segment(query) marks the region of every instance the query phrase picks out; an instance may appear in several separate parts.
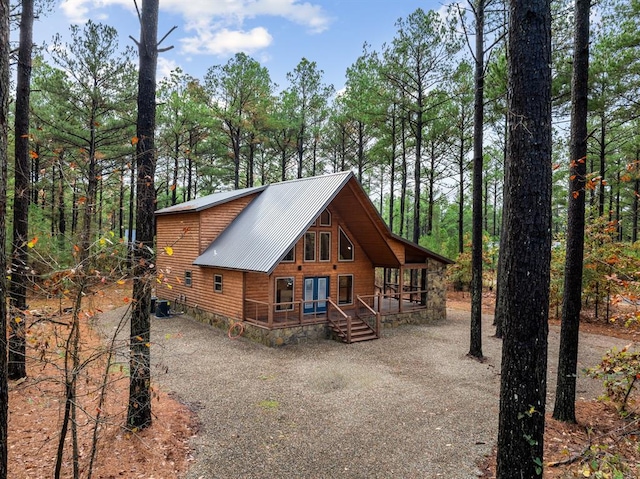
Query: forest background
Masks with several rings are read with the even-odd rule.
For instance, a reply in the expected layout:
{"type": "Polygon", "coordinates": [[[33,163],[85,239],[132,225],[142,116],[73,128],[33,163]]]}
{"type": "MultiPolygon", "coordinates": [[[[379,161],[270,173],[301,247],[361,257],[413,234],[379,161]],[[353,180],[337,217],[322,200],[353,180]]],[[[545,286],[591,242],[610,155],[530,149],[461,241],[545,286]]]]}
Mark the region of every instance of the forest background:
{"type": "MultiPolygon", "coordinates": [[[[225,64],[211,66],[204,78],[194,78],[177,69],[158,83],[156,207],[161,208],[218,191],[353,169],[392,230],[437,252],[465,263],[470,240],[473,110],[473,62],[467,42],[464,10],[451,6],[448,17],[420,10],[398,21],[395,39],[377,52],[367,46],[346,73],[347,82],[342,92],[323,82],[323,74],[312,59],[304,58],[287,76],[288,84],[278,88],[270,79],[268,69],[246,54],[238,53],[225,64]]],[[[70,264],[73,251],[68,240],[78,233],[79,213],[88,195],[90,171],[96,181],[95,234],[133,240],[135,127],[136,57],[131,48],[124,46],[113,28],[90,21],[82,27],[71,26],[71,42],[53,41],[46,56],[37,55],[33,66],[30,145],[31,166],[30,235],[62,264],[70,264]]],[[[601,2],[593,9],[589,115],[588,198],[590,224],[616,243],[631,245],[637,240],[639,175],[637,15],[636,2],[601,2]]],[[[494,7],[487,12],[491,49],[487,59],[485,86],[485,131],[482,212],[486,262],[490,273],[497,259],[502,213],[503,164],[506,151],[506,103],[505,10],[494,7]]],[[[566,220],[568,170],[568,117],[571,65],[571,3],[553,2],[554,151],[553,228],[556,250],[561,252],[566,220]]],[[[607,287],[588,286],[588,297],[595,301],[608,295],[607,287]]],[[[42,274],[49,268],[35,260],[34,271],[42,274]]],[[[471,280],[464,271],[460,271],[456,283],[471,280]]]]}
{"type": "MultiPolygon", "coordinates": [[[[155,179],[157,209],[215,192],[346,170],[354,171],[392,231],[458,261],[450,280],[461,289],[471,281],[470,253],[472,160],[475,88],[470,21],[464,8],[453,4],[446,15],[420,9],[397,21],[394,39],[377,51],[365,44],[361,55],[346,72],[346,88],[336,93],[312,59],[302,58],[283,86],[274,85],[265,66],[242,52],[224,64],[211,66],[203,78],[194,78],[177,70],[158,84],[155,148],[157,163],[155,179]]],[[[29,218],[28,273],[32,290],[59,286],[57,273],[71,270],[86,252],[96,253],[93,271],[100,277],[125,275],[129,244],[135,243],[136,164],[138,141],[135,111],[138,77],[134,50],[123,46],[114,28],[91,21],[72,28],[69,42],[57,37],[44,53],[35,51],[31,82],[28,185],[29,218]]],[[[595,307],[595,315],[608,317],[611,301],[637,301],[638,223],[640,178],[638,124],[638,22],[640,6],[636,1],[605,1],[593,6],[589,71],[588,154],[579,160],[586,164],[587,226],[583,290],[585,302],[595,307]]],[[[506,10],[499,2],[487,2],[485,87],[484,144],[481,206],[486,286],[493,287],[502,221],[504,166],[507,149],[507,101],[506,10]]],[[[567,209],[571,163],[568,152],[568,124],[572,62],[572,3],[553,1],[553,163],[552,230],[554,234],[550,306],[560,306],[567,209]]],[[[8,191],[14,191],[15,171],[9,170],[8,191]]]]}

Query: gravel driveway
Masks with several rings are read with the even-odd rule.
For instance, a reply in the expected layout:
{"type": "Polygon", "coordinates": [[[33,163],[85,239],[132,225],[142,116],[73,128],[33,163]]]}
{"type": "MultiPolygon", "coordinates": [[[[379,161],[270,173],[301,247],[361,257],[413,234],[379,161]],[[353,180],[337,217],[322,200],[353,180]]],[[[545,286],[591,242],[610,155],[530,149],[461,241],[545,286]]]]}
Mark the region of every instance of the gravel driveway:
{"type": "MultiPolygon", "coordinates": [[[[386,329],[381,340],[347,345],[330,340],[273,349],[241,339],[231,341],[223,331],[202,324],[186,316],[152,319],[152,358],[157,381],[197,411],[203,429],[194,440],[195,460],[185,477],[189,479],[238,478],[437,478],[462,479],[478,477],[477,460],[489,453],[496,441],[499,397],[500,341],[492,337],[491,317],[483,318],[483,351],[488,361],[481,363],[465,357],[469,346],[469,312],[449,310],[447,319],[437,324],[386,329]]],[[[582,334],[578,368],[594,366],[609,347],[625,345],[623,340],[602,336],[582,334]]],[[[552,327],[549,338],[549,401],[554,390],[559,331],[552,327]]],[[[591,399],[601,393],[600,383],[581,374],[578,383],[578,396],[591,399]]],[[[123,310],[102,314],[98,323],[108,333],[123,310]]]]}

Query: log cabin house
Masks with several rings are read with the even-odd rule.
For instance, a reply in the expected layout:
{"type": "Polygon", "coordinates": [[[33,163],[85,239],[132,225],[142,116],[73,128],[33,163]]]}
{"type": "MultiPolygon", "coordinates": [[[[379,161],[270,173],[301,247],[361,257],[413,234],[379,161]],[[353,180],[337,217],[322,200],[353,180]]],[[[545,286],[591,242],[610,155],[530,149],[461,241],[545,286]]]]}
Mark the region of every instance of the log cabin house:
{"type": "Polygon", "coordinates": [[[213,194],[156,211],[158,285],[155,292],[156,298],[170,301],[172,309],[185,311],[200,320],[229,330],[230,335],[241,334],[271,347],[332,336],[348,343],[380,337],[383,326],[434,321],[446,316],[445,269],[451,261],[392,233],[353,174],[344,172],[213,194]]]}

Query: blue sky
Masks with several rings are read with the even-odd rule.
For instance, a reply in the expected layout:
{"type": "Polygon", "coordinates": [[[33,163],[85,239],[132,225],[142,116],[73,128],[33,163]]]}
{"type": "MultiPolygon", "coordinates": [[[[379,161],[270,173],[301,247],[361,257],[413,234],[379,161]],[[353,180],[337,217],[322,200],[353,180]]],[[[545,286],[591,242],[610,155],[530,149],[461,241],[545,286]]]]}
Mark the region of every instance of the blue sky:
{"type": "MultiPolygon", "coordinates": [[[[176,66],[196,78],[202,78],[209,67],[226,63],[235,53],[242,51],[258,61],[269,70],[272,80],[282,87],[287,87],[286,73],[292,71],[303,57],[315,62],[324,73],[324,82],[340,89],[344,84],[344,74],[360,55],[365,41],[376,51],[394,38],[396,19],[405,17],[418,8],[440,10],[443,2],[436,0],[160,0],[159,29],[157,37],[161,38],[174,26],[178,26],[160,47],[174,46],[171,50],[159,56],[158,75],[165,75],[176,66]]],[[[34,27],[34,40],[38,43],[50,41],[54,34],[68,35],[70,23],[83,24],[88,19],[114,26],[118,31],[121,45],[134,44],[129,37],[139,38],[139,29],[133,0],[57,0],[55,11],[37,21],[34,27]]]]}

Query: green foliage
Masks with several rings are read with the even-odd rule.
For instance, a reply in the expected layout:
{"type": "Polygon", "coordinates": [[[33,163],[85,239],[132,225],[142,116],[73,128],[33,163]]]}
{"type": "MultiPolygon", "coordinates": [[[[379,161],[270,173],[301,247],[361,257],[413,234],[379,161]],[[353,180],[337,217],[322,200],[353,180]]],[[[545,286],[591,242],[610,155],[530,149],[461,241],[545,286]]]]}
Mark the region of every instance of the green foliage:
{"type": "Polygon", "coordinates": [[[605,391],[601,399],[614,403],[621,414],[625,415],[629,413],[628,405],[632,401],[631,396],[634,390],[637,390],[637,381],[640,376],[640,352],[636,351],[630,351],[628,346],[620,350],[614,348],[607,352],[598,366],[587,370],[588,375],[594,378],[603,380],[605,391]]]}
{"type": "Polygon", "coordinates": [[[555,315],[556,319],[560,317],[560,310],[563,298],[564,274],[566,246],[564,237],[560,237],[552,244],[550,287],[550,315],[555,315]]]}
{"type": "Polygon", "coordinates": [[[454,290],[459,291],[467,290],[471,281],[471,253],[469,250],[459,254],[456,258],[455,263],[449,266],[447,270],[447,279],[449,283],[453,285],[454,290]]]}
{"type": "MultiPolygon", "coordinates": [[[[609,221],[603,218],[599,218],[587,226],[585,237],[585,252],[584,259],[585,265],[583,283],[583,294],[586,301],[599,301],[608,300],[615,304],[624,301],[636,305],[640,297],[640,272],[637,266],[640,261],[640,245],[626,243],[618,240],[618,223],[614,221],[609,221]]],[[[640,319],[640,313],[637,309],[626,315],[625,320],[629,323],[640,319]]],[[[615,321],[616,317],[607,317],[606,320],[615,321]]]]}
{"type": "Polygon", "coordinates": [[[598,479],[624,479],[631,476],[625,474],[630,471],[629,468],[618,453],[612,453],[608,445],[594,444],[589,447],[586,452],[584,462],[579,471],[579,477],[598,479]]]}

